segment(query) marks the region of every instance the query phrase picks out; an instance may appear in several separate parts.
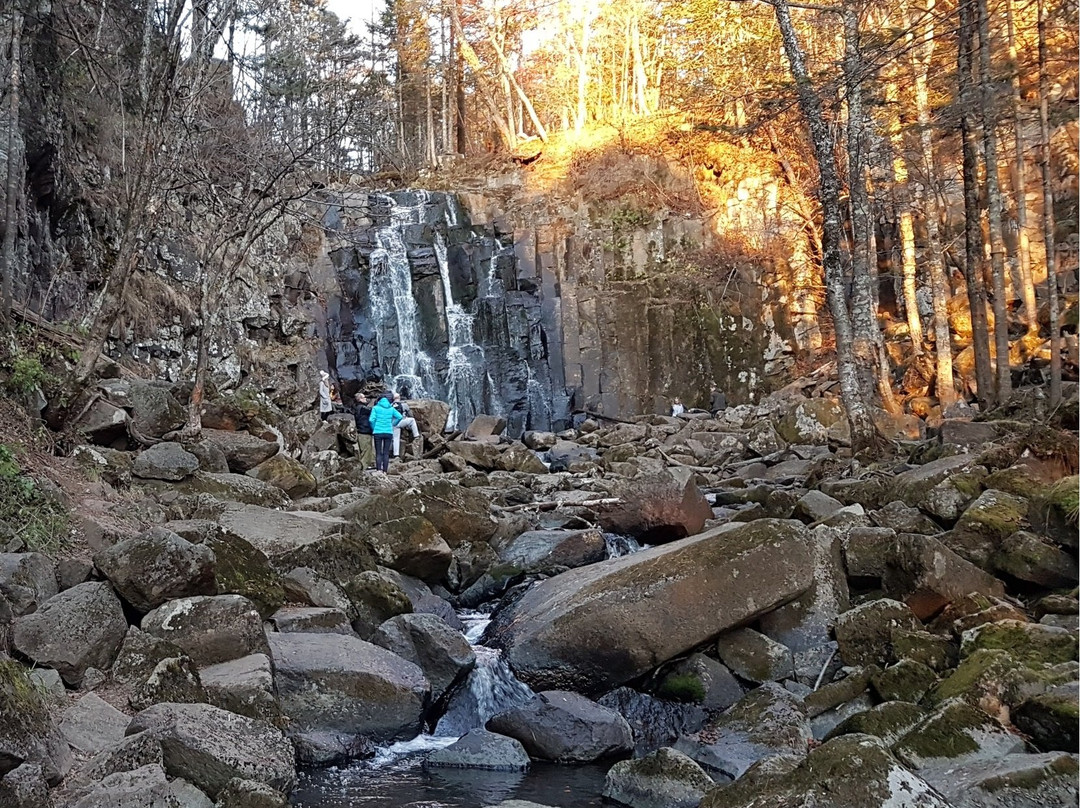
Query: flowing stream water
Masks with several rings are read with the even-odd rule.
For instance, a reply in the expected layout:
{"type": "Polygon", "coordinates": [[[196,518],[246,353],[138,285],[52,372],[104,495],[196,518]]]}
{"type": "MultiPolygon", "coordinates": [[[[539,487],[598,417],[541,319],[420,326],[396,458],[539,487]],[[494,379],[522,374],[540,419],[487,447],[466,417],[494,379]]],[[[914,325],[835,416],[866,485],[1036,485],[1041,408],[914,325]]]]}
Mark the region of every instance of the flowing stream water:
{"type": "MultiPolygon", "coordinates": [[[[498,651],[479,644],[491,618],[487,613],[464,611],[458,614],[465,628],[465,637],[477,654],[476,666],[453,696],[433,732],[380,749],[373,758],[344,766],[303,772],[290,800],[293,808],[352,808],[359,805],[374,808],[484,808],[509,799],[525,800],[557,808],[598,808],[609,763],[575,766],[549,764],[534,761],[527,772],[503,772],[472,769],[424,768],[423,759],[430,751],[448,746],[470,730],[484,725],[496,713],[527,702],[535,694],[515,677],[498,651]]],[[[604,534],[609,559],[644,549],[635,541],[627,537],[604,534]]]]}

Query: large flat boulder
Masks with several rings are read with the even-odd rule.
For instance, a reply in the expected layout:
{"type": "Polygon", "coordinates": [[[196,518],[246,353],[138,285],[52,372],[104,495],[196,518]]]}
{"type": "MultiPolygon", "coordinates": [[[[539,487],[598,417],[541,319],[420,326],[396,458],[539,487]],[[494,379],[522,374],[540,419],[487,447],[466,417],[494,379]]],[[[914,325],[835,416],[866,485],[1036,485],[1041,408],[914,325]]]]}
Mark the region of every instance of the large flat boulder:
{"type": "Polygon", "coordinates": [[[183,778],[214,798],[235,777],[262,782],[288,794],[296,780],[294,749],[281,731],[269,723],[239,715],[205,704],[161,703],[148,708],[135,715],[126,731],[129,736],[147,730],[161,742],[164,768],[168,776],[183,778]]]}
{"type": "Polygon", "coordinates": [[[198,666],[211,665],[258,653],[268,653],[267,643],[259,613],[252,602],[238,594],[184,598],[171,601],[147,614],[141,622],[141,630],[179,646],[198,666]]]}
{"type": "Polygon", "coordinates": [[[383,648],[354,637],[331,634],[276,633],[270,636],[275,681],[282,712],[288,719],[289,734],[303,751],[332,746],[326,742],[327,737],[340,739],[340,747],[346,747],[359,736],[378,743],[412,738],[419,732],[431,687],[419,667],[383,648]]]}
{"type": "Polygon", "coordinates": [[[638,541],[657,544],[698,534],[713,514],[710,505],[691,477],[680,478],[666,471],[655,474],[644,474],[629,480],[617,479],[610,487],[610,498],[619,499],[617,503],[601,506],[598,511],[599,523],[605,531],[635,537],[638,541]]]}
{"type": "Polygon", "coordinates": [[[14,623],[13,641],[15,649],[39,665],[56,669],[68,685],[79,687],[88,667],[109,670],[127,631],[127,623],[120,600],[107,582],[86,582],[60,593],[35,612],[17,618],[14,623]]]}
{"type": "Polygon", "coordinates": [[[371,637],[370,641],[419,666],[431,685],[433,700],[438,700],[454,685],[462,681],[476,664],[476,654],[460,632],[452,628],[441,618],[435,615],[410,613],[398,615],[384,622],[371,637]]]}
{"type": "Polygon", "coordinates": [[[341,533],[346,527],[345,520],[327,514],[303,511],[281,511],[256,505],[229,504],[218,519],[220,526],[244,539],[271,558],[297,549],[329,536],[341,533]]]}
{"type": "Polygon", "coordinates": [[[191,543],[170,530],[156,526],[130,539],[122,540],[94,555],[95,566],[107,577],[124,600],[144,614],[171,599],[190,596],[216,594],[214,575],[215,553],[208,547],[191,543]]]}
{"type": "Polygon", "coordinates": [[[242,474],[254,468],[278,453],[279,447],[277,441],[268,441],[242,431],[231,431],[203,428],[202,433],[202,442],[218,447],[224,453],[230,472],[242,474]]]}
{"type": "Polygon", "coordinates": [[[607,691],[655,668],[659,664],[717,637],[723,631],[746,623],[801,594],[811,585],[814,571],[811,538],[805,526],[796,521],[764,519],[740,526],[727,526],[649,550],[562,573],[536,584],[515,604],[498,615],[491,631],[491,643],[505,650],[508,662],[520,678],[535,689],[566,689],[591,694],[607,691]]]}
{"type": "Polygon", "coordinates": [[[633,748],[633,736],[629,724],[618,712],[598,704],[576,693],[560,691],[545,691],[525,704],[497,714],[487,722],[487,729],[518,740],[531,757],[566,763],[584,763],[606,758],[629,755],[633,748]]]}

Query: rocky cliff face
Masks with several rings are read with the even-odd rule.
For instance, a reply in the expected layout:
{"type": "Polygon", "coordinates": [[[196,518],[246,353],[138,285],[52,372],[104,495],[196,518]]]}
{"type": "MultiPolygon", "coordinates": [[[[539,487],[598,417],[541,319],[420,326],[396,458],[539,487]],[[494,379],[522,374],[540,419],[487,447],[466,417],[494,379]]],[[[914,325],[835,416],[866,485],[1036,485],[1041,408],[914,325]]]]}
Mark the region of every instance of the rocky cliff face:
{"type": "Polygon", "coordinates": [[[465,427],[473,415],[483,412],[505,415],[512,432],[564,425],[573,411],[592,410],[616,417],[667,408],[674,395],[703,405],[709,379],[748,396],[762,376],[765,334],[751,307],[713,306],[700,290],[692,290],[688,265],[664,263],[674,246],[702,236],[699,221],[641,222],[623,230],[565,216],[541,221],[474,225],[454,195],[421,191],[387,193],[345,193],[331,197],[325,219],[338,289],[329,291],[325,324],[330,360],[345,385],[380,379],[415,396],[434,396],[452,403],[451,426],[465,427]]]}

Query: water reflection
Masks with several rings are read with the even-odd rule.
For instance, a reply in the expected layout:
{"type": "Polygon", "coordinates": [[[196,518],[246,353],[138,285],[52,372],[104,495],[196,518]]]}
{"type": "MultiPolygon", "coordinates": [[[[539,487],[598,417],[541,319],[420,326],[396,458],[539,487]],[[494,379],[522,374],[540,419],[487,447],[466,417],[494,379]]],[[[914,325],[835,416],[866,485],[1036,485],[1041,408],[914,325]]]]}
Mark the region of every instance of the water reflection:
{"type": "Polygon", "coordinates": [[[407,757],[377,768],[363,762],[347,768],[315,771],[303,773],[290,803],[297,808],[351,808],[355,806],[377,806],[383,808],[484,808],[509,799],[525,800],[557,808],[598,808],[602,804],[601,793],[608,765],[562,766],[534,762],[529,772],[525,773],[456,769],[423,769],[420,757],[407,757]]]}

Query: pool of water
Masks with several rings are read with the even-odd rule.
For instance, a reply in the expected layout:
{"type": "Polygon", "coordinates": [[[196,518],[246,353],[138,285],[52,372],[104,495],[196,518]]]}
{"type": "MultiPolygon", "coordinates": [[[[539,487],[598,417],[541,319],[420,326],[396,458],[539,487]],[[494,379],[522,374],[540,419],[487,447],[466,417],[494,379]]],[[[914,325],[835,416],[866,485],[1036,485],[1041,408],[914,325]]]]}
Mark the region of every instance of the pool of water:
{"type": "Polygon", "coordinates": [[[605,775],[610,765],[565,766],[535,762],[527,773],[496,772],[466,769],[424,769],[421,764],[422,756],[403,757],[389,764],[375,765],[361,762],[351,766],[302,773],[297,787],[292,794],[291,805],[298,808],[484,808],[509,799],[525,800],[558,808],[599,808],[605,775]]]}

